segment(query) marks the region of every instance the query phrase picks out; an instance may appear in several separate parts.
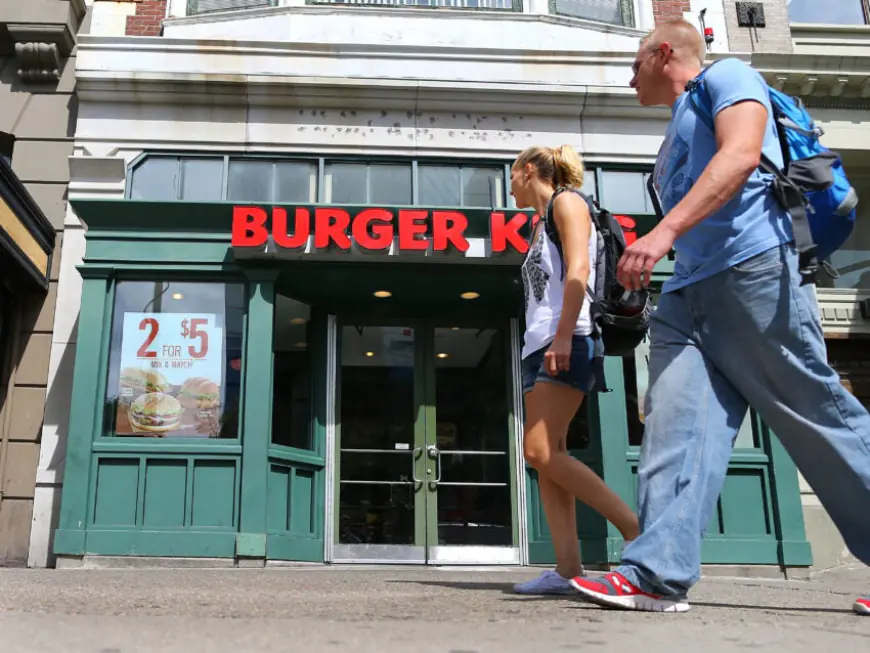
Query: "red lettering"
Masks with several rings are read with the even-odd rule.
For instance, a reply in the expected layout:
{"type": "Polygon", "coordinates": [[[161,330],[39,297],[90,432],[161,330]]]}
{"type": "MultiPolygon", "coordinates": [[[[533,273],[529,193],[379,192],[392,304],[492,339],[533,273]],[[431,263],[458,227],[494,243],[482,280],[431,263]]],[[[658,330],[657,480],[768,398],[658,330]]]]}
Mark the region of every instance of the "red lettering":
{"type": "Polygon", "coordinates": [[[265,210],[255,207],[234,207],[233,212],[231,246],[236,247],[256,247],[264,245],[268,238],[268,232],[266,228],[267,214],[265,210]]]}
{"type": "Polygon", "coordinates": [[[374,208],[361,211],[354,219],[352,229],[353,239],[358,246],[368,250],[389,250],[393,239],[392,213],[386,209],[374,208]],[[371,225],[370,232],[369,234],[369,225],[371,225]]]}
{"type": "Polygon", "coordinates": [[[296,249],[303,248],[307,243],[310,233],[310,213],[308,209],[304,208],[296,208],[295,213],[295,223],[292,235],[288,232],[287,216],[287,212],[285,208],[275,207],[272,212],[273,220],[273,236],[277,245],[284,248],[296,249]]]}
{"type": "Polygon", "coordinates": [[[400,210],[398,219],[399,221],[399,249],[411,251],[425,251],[428,247],[428,243],[425,237],[427,226],[424,222],[428,215],[428,211],[414,210],[400,210]],[[416,237],[419,235],[424,235],[422,239],[416,237]]]}
{"type": "Polygon", "coordinates": [[[517,213],[510,220],[506,219],[505,213],[493,212],[490,219],[490,230],[492,253],[503,253],[509,245],[520,254],[525,254],[528,249],[528,242],[520,235],[519,230],[528,222],[528,216],[523,213],[517,213]]]}
{"type": "Polygon", "coordinates": [[[464,214],[453,211],[433,211],[433,247],[435,251],[445,251],[451,245],[460,252],[465,253],[469,248],[469,243],[463,235],[468,226],[468,219],[464,214]]]}
{"type": "Polygon", "coordinates": [[[633,244],[637,239],[637,234],[634,230],[636,227],[636,221],[631,217],[623,215],[614,215],[615,219],[623,229],[624,238],[627,246],[633,244]]]}
{"type": "Polygon", "coordinates": [[[350,249],[351,245],[347,230],[350,225],[350,216],[346,210],[331,208],[316,208],[315,213],[315,249],[325,249],[333,242],[339,249],[346,250],[350,249]]]}

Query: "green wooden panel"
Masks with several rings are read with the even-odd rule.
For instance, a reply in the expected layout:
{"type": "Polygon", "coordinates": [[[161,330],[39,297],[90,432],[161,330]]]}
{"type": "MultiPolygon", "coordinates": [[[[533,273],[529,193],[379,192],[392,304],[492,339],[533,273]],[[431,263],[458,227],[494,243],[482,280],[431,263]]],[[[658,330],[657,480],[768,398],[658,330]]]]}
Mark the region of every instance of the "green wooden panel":
{"type": "Polygon", "coordinates": [[[315,500],[316,496],[315,479],[316,475],[312,470],[294,469],[290,495],[291,510],[288,530],[292,533],[314,537],[316,528],[315,517],[315,500]]]}
{"type": "Polygon", "coordinates": [[[774,437],[767,427],[762,427],[761,438],[764,446],[770,453],[772,464],[772,471],[770,476],[774,525],[780,541],[780,563],[787,566],[811,566],[813,562],[811,547],[806,538],[804,521],[797,470],[795,465],[778,438],[774,437]]]}
{"type": "Polygon", "coordinates": [[[191,521],[192,527],[214,527],[233,528],[236,524],[236,465],[234,461],[200,460],[193,463],[193,490],[191,521]]]}
{"type": "Polygon", "coordinates": [[[100,526],[137,526],[137,510],[139,493],[140,459],[122,459],[110,458],[98,460],[96,466],[96,488],[94,504],[94,524],[100,526]]]}
{"type": "Polygon", "coordinates": [[[233,531],[218,532],[165,531],[157,530],[121,530],[91,529],[86,533],[85,552],[94,555],[127,556],[194,557],[221,558],[233,558],[235,550],[236,535],[233,531]]]}
{"type": "Polygon", "coordinates": [[[268,533],[267,538],[267,547],[266,552],[267,558],[274,560],[288,560],[304,562],[322,562],[324,557],[323,540],[321,536],[308,538],[296,535],[268,533]]]}
{"type": "Polygon", "coordinates": [[[765,470],[730,470],[725,482],[720,498],[723,532],[730,537],[772,537],[765,470]]]}
{"type": "Polygon", "coordinates": [[[288,466],[271,464],[269,469],[268,488],[267,526],[269,532],[290,531],[290,502],[293,468],[288,466]]]}
{"type": "Polygon", "coordinates": [[[144,506],[142,523],[145,528],[183,528],[186,523],[186,502],[188,474],[188,461],[180,459],[173,460],[148,460],[145,464],[144,506]]]}

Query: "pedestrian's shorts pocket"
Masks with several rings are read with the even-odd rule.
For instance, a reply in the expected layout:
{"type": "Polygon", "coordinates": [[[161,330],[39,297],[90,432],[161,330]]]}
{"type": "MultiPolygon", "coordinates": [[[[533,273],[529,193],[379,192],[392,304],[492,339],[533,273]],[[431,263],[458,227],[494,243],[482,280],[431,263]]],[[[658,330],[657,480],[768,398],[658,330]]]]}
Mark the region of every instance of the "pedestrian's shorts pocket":
{"type": "Polygon", "coordinates": [[[761,273],[785,268],[786,262],[786,257],[785,246],[777,246],[772,248],[751,257],[733,266],[734,270],[740,273],[747,274],[761,273]]]}

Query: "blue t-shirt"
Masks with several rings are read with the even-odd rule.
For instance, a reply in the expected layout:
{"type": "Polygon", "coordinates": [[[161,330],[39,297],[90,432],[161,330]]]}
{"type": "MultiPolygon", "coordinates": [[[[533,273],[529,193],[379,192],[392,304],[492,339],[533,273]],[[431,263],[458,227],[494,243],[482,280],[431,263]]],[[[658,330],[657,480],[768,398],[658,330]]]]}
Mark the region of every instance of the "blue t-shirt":
{"type": "MultiPolygon", "coordinates": [[[[718,273],[755,255],[793,239],[790,217],[777,201],[770,188],[771,176],[756,169],[745,184],[728,203],[679,238],[675,244],[676,257],[674,275],[664,284],[663,292],[673,291],[718,273]]],[[[672,118],[658,155],[652,180],[666,215],[687,194],[717,151],[715,136],[695,111],[693,102],[688,93],[683,93],[673,107],[672,118]]],[[[783,159],[773,119],[767,85],[761,75],[739,59],[724,59],[707,71],[702,92],[709,93],[714,116],[722,110],[742,101],[757,101],[768,109],[768,124],[762,151],[778,166],[782,167],[783,159]]]]}

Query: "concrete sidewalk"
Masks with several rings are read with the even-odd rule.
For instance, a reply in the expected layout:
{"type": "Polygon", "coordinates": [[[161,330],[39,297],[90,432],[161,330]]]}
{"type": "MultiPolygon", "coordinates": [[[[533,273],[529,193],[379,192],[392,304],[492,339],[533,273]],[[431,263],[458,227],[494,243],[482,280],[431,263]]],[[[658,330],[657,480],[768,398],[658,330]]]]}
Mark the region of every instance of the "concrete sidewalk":
{"type": "Polygon", "coordinates": [[[691,596],[692,610],[684,615],[641,614],[602,610],[573,598],[523,598],[510,593],[511,583],[536,576],[537,570],[494,570],[393,568],[349,569],[345,567],[249,570],[0,570],[0,652],[9,653],[56,651],[63,653],[162,653],[292,651],[300,650],[371,653],[498,653],[583,649],[672,653],[679,650],[713,653],[763,648],[771,652],[818,653],[828,647],[848,651],[870,650],[870,618],[853,615],[851,605],[858,594],[870,592],[870,570],[863,567],[834,571],[807,581],[705,579],[691,596]]]}

